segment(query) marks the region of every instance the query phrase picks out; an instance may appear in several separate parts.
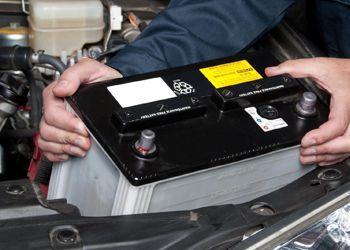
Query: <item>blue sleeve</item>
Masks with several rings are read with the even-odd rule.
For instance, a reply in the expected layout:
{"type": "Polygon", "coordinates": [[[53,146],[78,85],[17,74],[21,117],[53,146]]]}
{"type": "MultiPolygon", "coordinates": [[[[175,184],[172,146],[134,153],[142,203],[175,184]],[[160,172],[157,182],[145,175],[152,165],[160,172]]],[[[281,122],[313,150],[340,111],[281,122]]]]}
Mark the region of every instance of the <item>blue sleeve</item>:
{"type": "Polygon", "coordinates": [[[108,61],[108,65],[117,69],[125,76],[159,70],[227,56],[232,55],[248,47],[262,35],[280,22],[289,6],[295,2],[294,0],[183,0],[172,0],[167,9],[160,13],[142,33],[137,40],[127,46],[114,57],[108,61]]]}

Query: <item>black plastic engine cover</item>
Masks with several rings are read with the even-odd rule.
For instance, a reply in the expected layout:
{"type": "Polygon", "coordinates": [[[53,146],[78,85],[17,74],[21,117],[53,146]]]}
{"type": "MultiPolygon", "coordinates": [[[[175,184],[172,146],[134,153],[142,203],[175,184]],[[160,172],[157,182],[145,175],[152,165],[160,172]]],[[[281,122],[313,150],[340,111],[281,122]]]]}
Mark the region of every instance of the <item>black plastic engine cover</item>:
{"type": "MultiPolygon", "coordinates": [[[[269,78],[264,73],[265,67],[277,65],[279,62],[267,53],[249,53],[242,55],[141,75],[82,86],[72,97],[67,98],[68,102],[106,152],[133,185],[140,185],[209,168],[274,151],[299,144],[304,134],[326,121],[328,116],[328,107],[318,100],[316,104],[317,112],[315,116],[305,117],[298,115],[294,108],[302,93],[307,91],[299,82],[287,75],[269,78]],[[171,92],[171,97],[135,105],[121,104],[112,94],[110,87],[124,85],[146,79],[150,79],[164,83],[171,92]],[[143,129],[152,129],[156,135],[157,155],[151,158],[141,158],[131,150],[143,129]],[[277,119],[283,122],[275,128],[260,126],[261,120],[268,121],[277,119]],[[262,119],[250,116],[246,108],[255,109],[262,119]]],[[[140,93],[135,93],[130,100],[137,103],[140,93]]]]}

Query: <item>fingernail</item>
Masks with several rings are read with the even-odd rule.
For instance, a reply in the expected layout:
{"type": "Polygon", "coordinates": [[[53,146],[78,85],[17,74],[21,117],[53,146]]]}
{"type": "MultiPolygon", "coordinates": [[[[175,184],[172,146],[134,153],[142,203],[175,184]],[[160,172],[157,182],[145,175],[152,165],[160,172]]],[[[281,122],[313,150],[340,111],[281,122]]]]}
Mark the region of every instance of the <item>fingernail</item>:
{"type": "Polygon", "coordinates": [[[274,66],[272,67],[268,67],[267,70],[272,71],[276,71],[280,69],[280,67],[278,66],[274,66]]]}
{"type": "Polygon", "coordinates": [[[314,156],[310,156],[302,157],[302,163],[305,164],[312,164],[316,162],[316,156],[312,155],[314,156]]]}
{"type": "Polygon", "coordinates": [[[87,135],[87,134],[84,124],[81,122],[79,122],[76,127],[75,129],[75,133],[76,132],[82,135],[87,135]]]}
{"type": "Polygon", "coordinates": [[[84,139],[80,137],[79,137],[75,139],[74,142],[75,145],[81,147],[79,148],[84,148],[86,143],[84,139]]]}
{"type": "Polygon", "coordinates": [[[305,141],[305,144],[303,146],[305,147],[309,147],[317,145],[316,144],[316,140],[312,139],[305,141]]]}
{"type": "Polygon", "coordinates": [[[86,153],[79,148],[75,147],[71,147],[70,152],[74,155],[80,157],[84,157],[86,153]]]}
{"type": "Polygon", "coordinates": [[[308,148],[307,148],[303,150],[303,154],[306,155],[315,155],[317,153],[316,149],[317,148],[313,146],[308,148]]]}
{"type": "Polygon", "coordinates": [[[61,155],[58,157],[60,161],[65,161],[69,159],[69,156],[67,155],[61,155]]]}
{"type": "Polygon", "coordinates": [[[69,81],[63,80],[62,80],[58,82],[55,88],[59,88],[63,89],[67,88],[69,83],[67,82],[69,81]]]}

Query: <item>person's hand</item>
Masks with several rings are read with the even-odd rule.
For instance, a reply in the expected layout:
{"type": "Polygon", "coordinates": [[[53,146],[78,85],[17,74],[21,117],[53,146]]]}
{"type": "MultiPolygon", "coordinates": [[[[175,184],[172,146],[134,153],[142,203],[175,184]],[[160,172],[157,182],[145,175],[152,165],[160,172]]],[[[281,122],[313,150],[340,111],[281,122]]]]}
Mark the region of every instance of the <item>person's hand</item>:
{"type": "Polygon", "coordinates": [[[317,86],[325,90],[331,95],[330,110],[328,121],[323,124],[317,129],[311,131],[304,136],[301,142],[300,157],[301,164],[306,164],[317,163],[321,166],[334,164],[343,160],[350,156],[350,65],[350,59],[324,58],[311,58],[309,59],[289,60],[275,67],[266,68],[265,72],[267,76],[272,76],[287,73],[296,78],[300,78],[309,77],[316,82],[317,86]]]}
{"type": "Polygon", "coordinates": [[[44,102],[43,106],[44,110],[43,116],[40,123],[40,136],[38,142],[39,147],[48,160],[53,161],[63,161],[68,159],[71,154],[73,156],[84,157],[91,144],[88,133],[83,123],[71,113],[65,110],[63,98],[72,95],[78,88],[81,84],[85,84],[122,77],[120,73],[112,68],[91,59],[85,59],[81,60],[75,65],[67,69],[56,82],[54,82],[44,89],[43,96],[44,102]]]}

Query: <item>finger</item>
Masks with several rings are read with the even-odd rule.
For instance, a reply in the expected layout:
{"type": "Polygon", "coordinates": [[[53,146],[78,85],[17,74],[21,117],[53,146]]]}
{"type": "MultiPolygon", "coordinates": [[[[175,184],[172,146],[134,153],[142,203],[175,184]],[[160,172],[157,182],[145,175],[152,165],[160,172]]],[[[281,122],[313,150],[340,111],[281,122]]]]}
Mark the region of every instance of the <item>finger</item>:
{"type": "Polygon", "coordinates": [[[300,150],[300,155],[305,156],[309,156],[316,155],[317,153],[317,151],[316,146],[313,146],[309,147],[305,147],[307,148],[301,147],[300,150]]]}
{"type": "Polygon", "coordinates": [[[303,59],[289,60],[282,63],[277,66],[273,67],[269,67],[265,69],[265,74],[268,76],[274,76],[287,73],[296,78],[302,78],[306,77],[319,78],[316,76],[323,75],[324,74],[323,69],[325,66],[325,62],[324,58],[305,58],[307,59],[303,59]]]}
{"type": "Polygon", "coordinates": [[[69,159],[69,155],[63,154],[55,154],[48,152],[42,152],[46,158],[50,161],[55,162],[60,162],[65,161],[69,159]]]}
{"type": "Polygon", "coordinates": [[[302,139],[301,143],[302,147],[307,147],[324,143],[332,140],[344,134],[350,122],[350,117],[346,114],[348,113],[347,109],[347,105],[344,105],[339,102],[335,102],[332,108],[329,116],[329,120],[323,124],[317,129],[311,131],[306,134],[302,139]]]}
{"type": "Polygon", "coordinates": [[[339,160],[327,162],[321,162],[317,164],[322,167],[324,166],[328,166],[333,165],[337,163],[341,162],[346,159],[345,157],[343,160],[337,159],[339,160]]]}
{"type": "MultiPolygon", "coordinates": [[[[39,139],[39,146],[42,150],[47,151],[53,150],[50,148],[52,147],[45,147],[49,144],[48,143],[60,145],[67,145],[77,147],[81,149],[83,151],[87,151],[90,147],[90,142],[89,138],[83,137],[80,136],[76,134],[66,133],[63,131],[58,130],[54,128],[51,128],[51,132],[56,130],[59,131],[55,134],[51,134],[46,131],[41,133],[39,139]],[[57,137],[54,136],[57,135],[57,137]],[[62,134],[60,135],[57,134],[62,134]]],[[[62,151],[56,151],[53,153],[67,153],[72,154],[69,148],[64,149],[63,147],[62,151]]]]}
{"type": "Polygon", "coordinates": [[[301,148],[301,154],[306,156],[306,155],[327,154],[341,154],[350,152],[350,138],[349,138],[345,136],[340,136],[330,141],[320,145],[308,147],[309,148],[301,148]]]}
{"type": "MultiPolygon", "coordinates": [[[[44,89],[43,96],[44,101],[43,105],[44,111],[41,123],[44,120],[47,125],[56,127],[65,130],[78,133],[84,136],[88,136],[88,132],[85,127],[83,123],[71,113],[66,110],[64,104],[63,99],[55,97],[52,91],[53,86],[50,86],[44,89]]],[[[41,126],[45,124],[41,124],[40,129],[46,128],[41,126]]]]}
{"type": "Polygon", "coordinates": [[[284,62],[277,66],[273,67],[269,67],[265,69],[265,74],[268,76],[273,76],[287,73],[296,78],[301,78],[308,77],[314,80],[318,87],[319,87],[326,91],[332,95],[337,93],[337,95],[346,97],[347,90],[349,90],[348,84],[349,80],[349,74],[345,65],[349,65],[350,62],[349,59],[327,58],[317,57],[319,58],[311,58],[303,59],[291,60],[284,62]],[[334,72],[338,72],[335,75],[334,72]]]}
{"type": "Polygon", "coordinates": [[[40,135],[44,140],[63,144],[71,144],[80,147],[85,150],[89,149],[90,145],[90,139],[86,136],[82,136],[78,133],[72,132],[51,126],[46,123],[44,119],[42,119],[40,123],[40,135]]]}
{"type": "Polygon", "coordinates": [[[86,155],[86,151],[81,149],[81,148],[73,146],[69,144],[62,144],[51,142],[49,142],[39,138],[38,143],[40,149],[44,152],[45,152],[57,155],[70,155],[79,157],[83,157],[86,155]]]}
{"type": "Polygon", "coordinates": [[[95,81],[101,81],[121,77],[121,74],[117,71],[103,64],[91,59],[86,58],[81,60],[76,64],[69,68],[65,70],[59,79],[57,85],[53,89],[54,94],[59,97],[64,97],[72,95],[77,90],[81,83],[91,83],[95,81]]]}
{"type": "Polygon", "coordinates": [[[72,133],[76,133],[81,135],[82,136],[88,137],[88,132],[86,129],[84,124],[77,118],[73,116],[68,112],[56,112],[60,114],[56,116],[52,115],[54,113],[46,112],[45,111],[44,115],[43,120],[44,118],[45,122],[51,126],[51,124],[58,128],[62,130],[71,132],[72,133]]]}
{"type": "Polygon", "coordinates": [[[338,162],[342,161],[348,157],[349,157],[349,153],[344,153],[346,154],[329,154],[317,155],[316,158],[316,163],[325,162],[338,162]]]}
{"type": "Polygon", "coordinates": [[[323,162],[338,162],[342,161],[350,155],[348,154],[325,154],[321,155],[317,155],[307,156],[300,155],[299,159],[302,164],[311,164],[323,162]]]}
{"type": "MultiPolygon", "coordinates": [[[[66,131],[68,133],[75,133],[88,138],[88,132],[84,125],[82,121],[81,121],[72,114],[63,109],[56,107],[49,107],[44,113],[40,123],[40,133],[45,134],[45,137],[49,136],[48,133],[55,133],[58,131],[52,131],[52,127],[56,128],[62,131],[66,131]]],[[[62,137],[63,137],[61,133],[58,134],[62,137]]]]}

